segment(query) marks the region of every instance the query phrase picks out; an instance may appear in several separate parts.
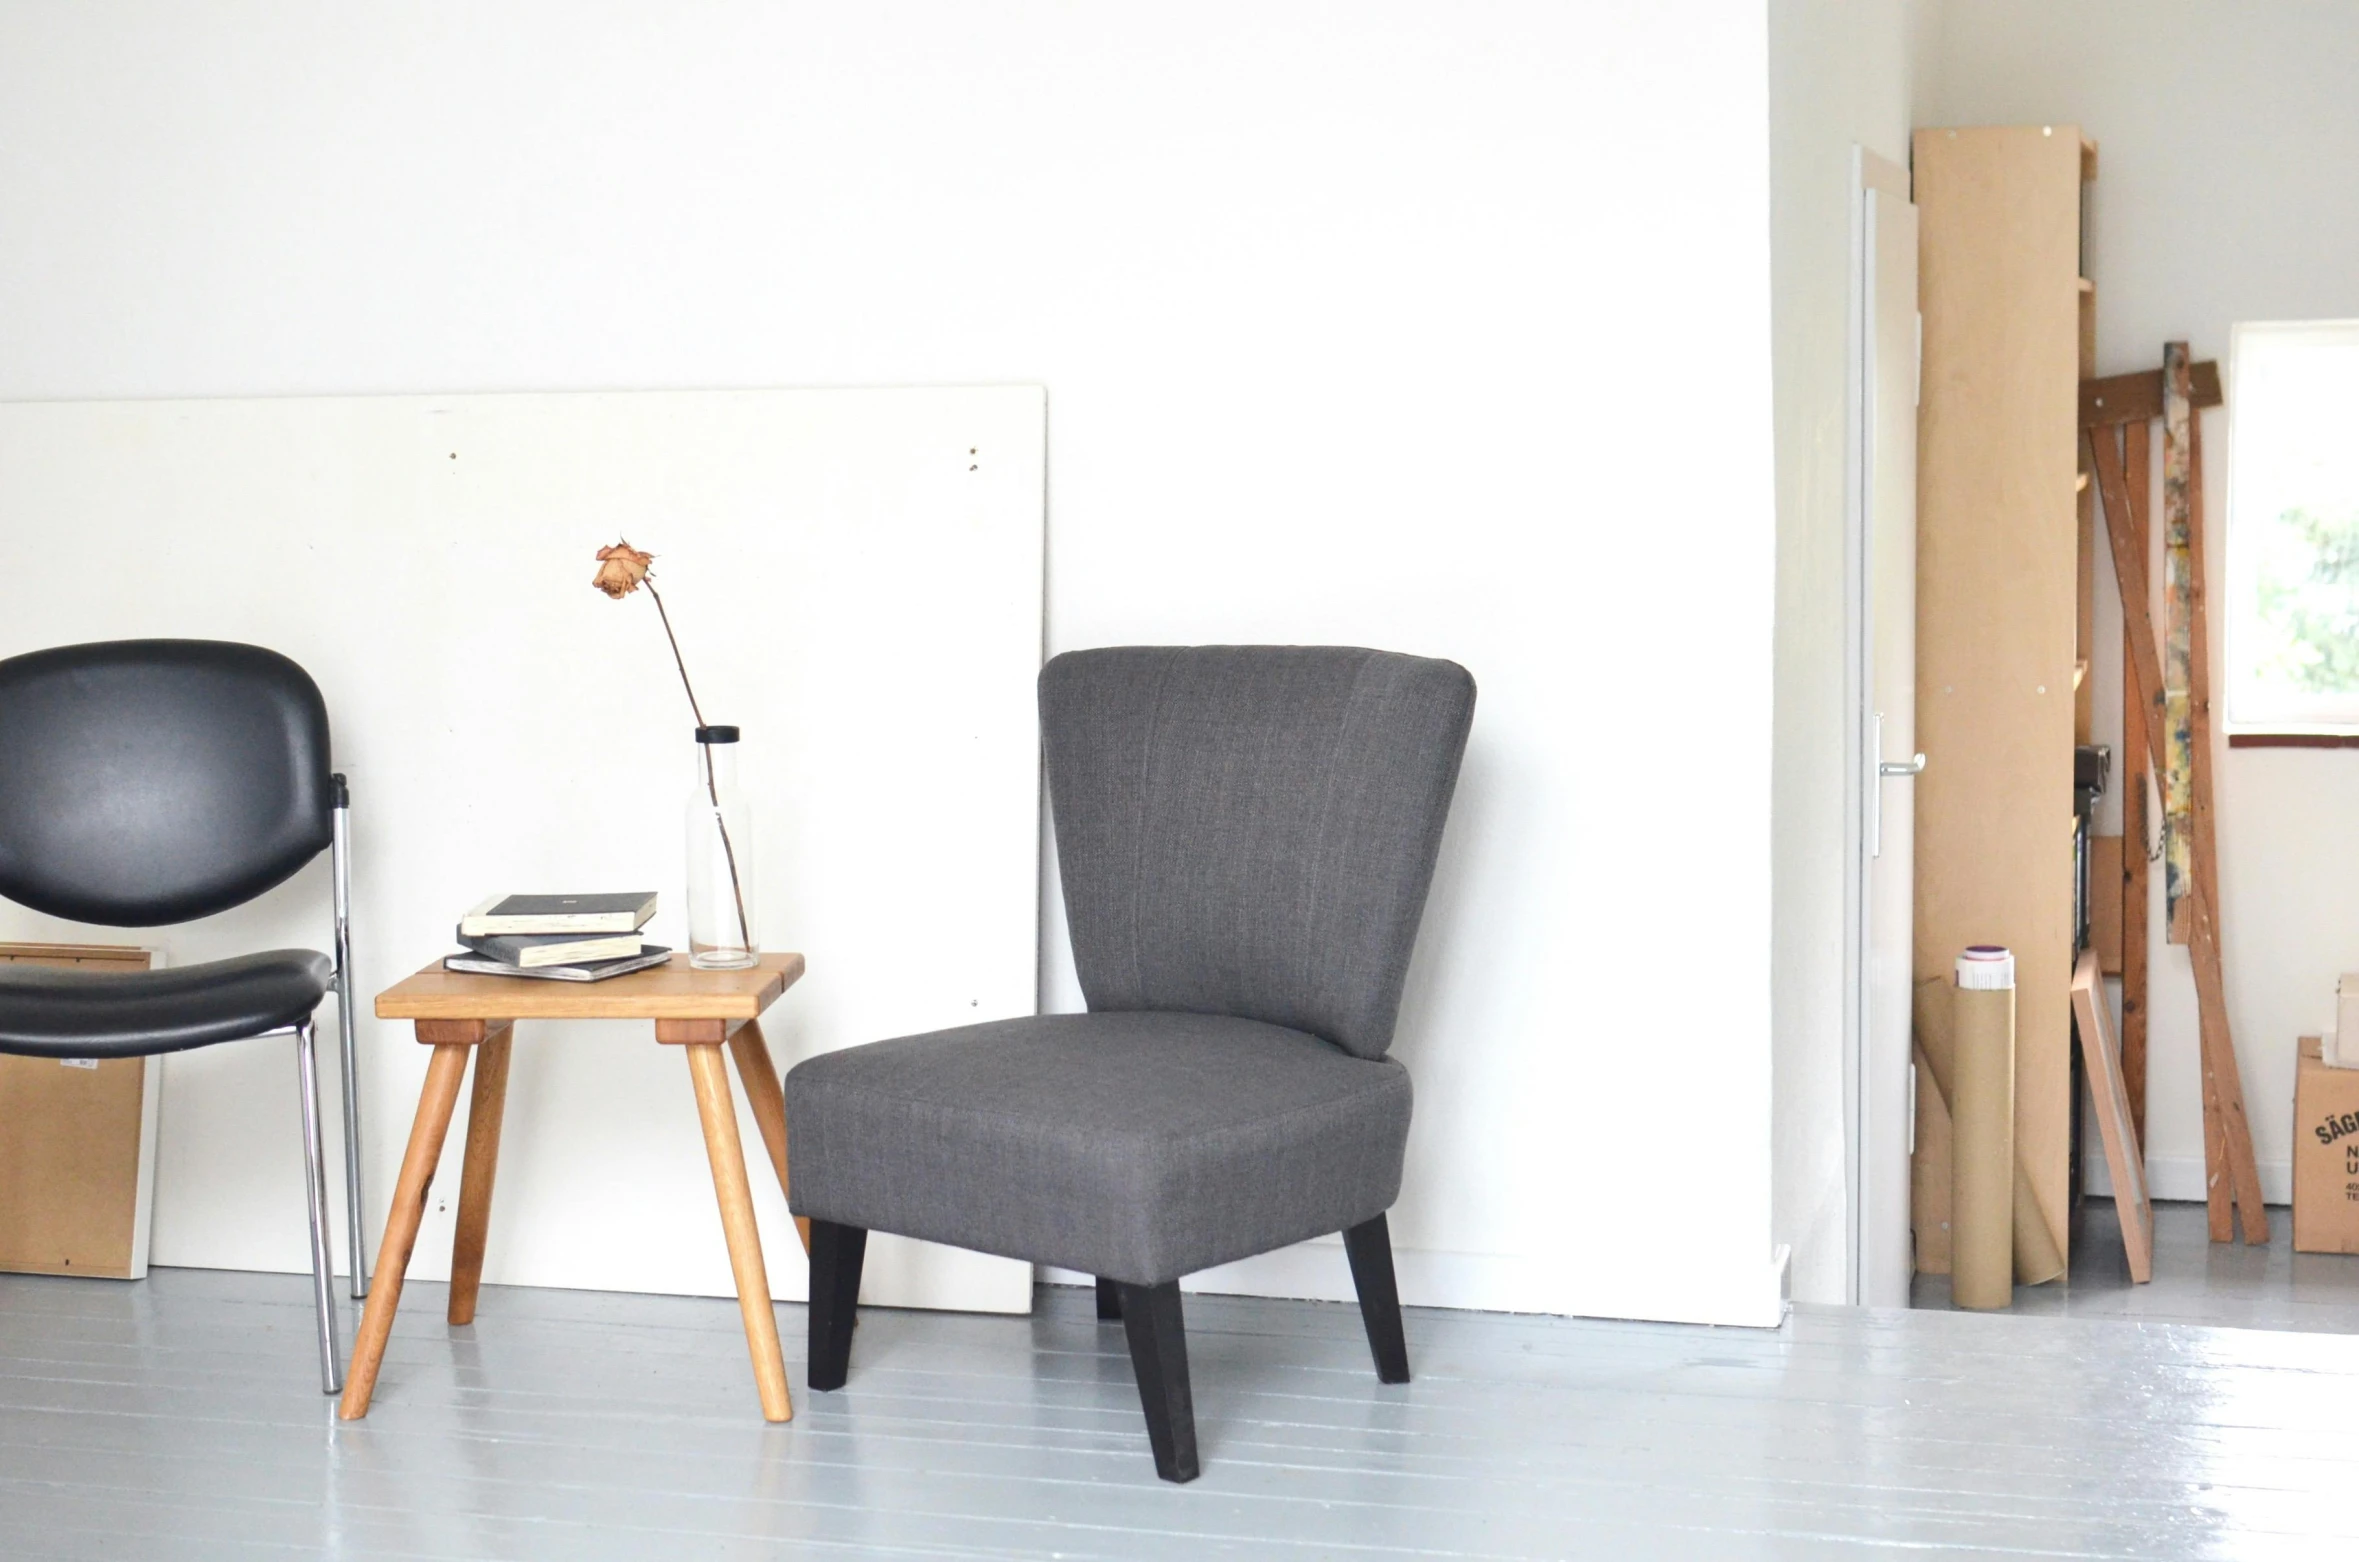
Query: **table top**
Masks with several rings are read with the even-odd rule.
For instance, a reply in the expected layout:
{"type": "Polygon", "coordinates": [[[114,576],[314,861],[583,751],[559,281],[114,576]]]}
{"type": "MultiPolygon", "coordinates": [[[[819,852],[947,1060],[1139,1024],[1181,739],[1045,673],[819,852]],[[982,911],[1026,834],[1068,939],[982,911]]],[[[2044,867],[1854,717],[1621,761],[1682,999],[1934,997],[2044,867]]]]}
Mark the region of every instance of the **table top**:
{"type": "Polygon", "coordinates": [[[437,961],[376,996],[375,1013],[380,1019],[753,1019],[804,974],[805,960],[798,952],[765,952],[756,966],[740,970],[696,970],[685,954],[675,953],[665,965],[592,983],[447,972],[437,961]]]}

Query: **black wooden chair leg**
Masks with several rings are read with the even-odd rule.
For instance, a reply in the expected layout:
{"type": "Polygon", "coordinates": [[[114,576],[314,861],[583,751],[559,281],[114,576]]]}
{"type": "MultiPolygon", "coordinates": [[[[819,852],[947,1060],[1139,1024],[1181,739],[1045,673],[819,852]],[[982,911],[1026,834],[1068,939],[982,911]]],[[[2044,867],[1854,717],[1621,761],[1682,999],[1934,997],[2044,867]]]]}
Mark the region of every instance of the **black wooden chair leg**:
{"type": "Polygon", "coordinates": [[[1180,1290],[1175,1280],[1153,1285],[1120,1284],[1119,1302],[1157,1471],[1164,1480],[1181,1483],[1194,1480],[1200,1474],[1184,1333],[1180,1290]]]}
{"type": "Polygon", "coordinates": [[[813,1391],[830,1391],[845,1386],[867,1235],[867,1230],[814,1218],[811,1222],[808,1382],[813,1391]]]}
{"type": "Polygon", "coordinates": [[[1410,1381],[1410,1371],[1386,1217],[1382,1213],[1342,1233],[1376,1370],[1380,1381],[1392,1385],[1410,1381]]]}
{"type": "Polygon", "coordinates": [[[1122,1315],[1119,1283],[1100,1276],[1096,1281],[1096,1317],[1102,1321],[1120,1320],[1122,1315]]]}

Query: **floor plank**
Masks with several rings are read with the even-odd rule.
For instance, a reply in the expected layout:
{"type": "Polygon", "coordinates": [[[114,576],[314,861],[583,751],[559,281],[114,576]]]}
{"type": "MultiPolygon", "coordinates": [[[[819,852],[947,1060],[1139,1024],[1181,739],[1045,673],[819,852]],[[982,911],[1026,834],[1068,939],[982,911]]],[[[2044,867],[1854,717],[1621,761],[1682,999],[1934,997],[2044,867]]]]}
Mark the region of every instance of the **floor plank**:
{"type": "MultiPolygon", "coordinates": [[[[2289,1211],[2275,1210],[2272,1242],[2260,1247],[2210,1242],[2204,1205],[2180,1202],[2156,1204],[2154,1270],[2151,1283],[2133,1286],[2128,1277],[2117,1216],[2110,1199],[2085,1199],[2073,1218],[2070,1268],[2066,1278],[2045,1285],[2016,1287],[2012,1311],[2018,1314],[2223,1325],[2237,1328],[2302,1332],[2359,1333],[2359,1256],[2296,1253],[2291,1250],[2289,1211]]],[[[1918,1275],[1913,1281],[1913,1306],[1944,1310],[1951,1306],[1947,1276],[1918,1275]]]]}
{"type": "MultiPolygon", "coordinates": [[[[311,1375],[309,1301],[302,1277],[157,1269],[143,1285],[0,1276],[0,1554],[10,1558],[241,1557],[676,1559],[681,1557],[956,1558],[1865,1558],[1917,1554],[2070,1557],[2320,1557],[2359,1542],[2359,1285],[2343,1300],[2333,1271],[2307,1276],[2300,1304],[2318,1331],[2291,1335],[2156,1320],[2194,1307],[2199,1286],[2100,1305],[2102,1278],[2075,1270],[2072,1307],[2028,1306],[2009,1316],[1800,1307],[1781,1330],[1755,1331],[1411,1310],[1412,1384],[1377,1384],[1355,1310],[1329,1304],[1190,1295],[1187,1306],[1205,1476],[1185,1489],[1155,1481],[1120,1327],[1096,1322],[1089,1292],[1049,1287],[1028,1319],[864,1310],[847,1389],[823,1396],[802,1390],[803,1310],[780,1307],[798,1419],[778,1428],[760,1422],[732,1301],[487,1288],[474,1326],[445,1326],[439,1285],[411,1287],[368,1420],[341,1424],[311,1375]]],[[[2227,1293],[2291,1280],[2263,1258],[2255,1274],[2218,1276],[2215,1304],[2273,1318],[2295,1302],[2227,1293]]]]}

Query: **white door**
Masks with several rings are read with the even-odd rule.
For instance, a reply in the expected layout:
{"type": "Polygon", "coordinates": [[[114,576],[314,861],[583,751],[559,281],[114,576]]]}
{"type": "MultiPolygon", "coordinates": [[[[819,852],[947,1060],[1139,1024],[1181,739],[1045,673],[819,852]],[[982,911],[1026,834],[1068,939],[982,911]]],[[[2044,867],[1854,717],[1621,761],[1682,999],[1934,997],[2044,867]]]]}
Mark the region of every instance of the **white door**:
{"type": "Polygon", "coordinates": [[[1862,654],[1862,875],[1859,1023],[1855,1069],[1856,1297],[1865,1306],[1907,1306],[1913,1262],[1910,1230],[1911,1040],[1913,921],[1913,777],[1922,762],[1915,750],[1916,478],[1918,361],[1917,222],[1900,169],[1863,156],[1858,470],[1862,654]]]}

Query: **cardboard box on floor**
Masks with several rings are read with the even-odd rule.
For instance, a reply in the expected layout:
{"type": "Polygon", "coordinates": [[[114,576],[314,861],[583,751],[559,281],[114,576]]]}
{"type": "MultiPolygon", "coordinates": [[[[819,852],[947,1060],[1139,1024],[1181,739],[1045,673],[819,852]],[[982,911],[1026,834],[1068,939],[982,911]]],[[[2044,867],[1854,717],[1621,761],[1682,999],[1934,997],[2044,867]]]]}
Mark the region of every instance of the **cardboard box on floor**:
{"type": "MultiPolygon", "coordinates": [[[[0,1272],[139,1279],[147,1272],[161,1060],[155,1057],[100,1060],[0,1056],[0,1272]]],[[[0,944],[0,961],[120,972],[150,968],[156,953],[148,949],[107,946],[0,944]]]]}
{"type": "Polygon", "coordinates": [[[2359,1253],[2359,1069],[2330,1067],[2322,1060],[2320,1037],[2303,1037],[2299,1042],[2292,1157],[2294,1250],[2319,1253],[2359,1253]]]}

